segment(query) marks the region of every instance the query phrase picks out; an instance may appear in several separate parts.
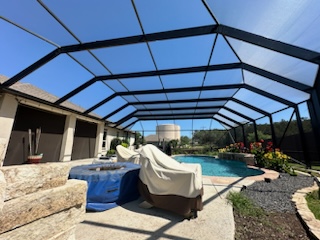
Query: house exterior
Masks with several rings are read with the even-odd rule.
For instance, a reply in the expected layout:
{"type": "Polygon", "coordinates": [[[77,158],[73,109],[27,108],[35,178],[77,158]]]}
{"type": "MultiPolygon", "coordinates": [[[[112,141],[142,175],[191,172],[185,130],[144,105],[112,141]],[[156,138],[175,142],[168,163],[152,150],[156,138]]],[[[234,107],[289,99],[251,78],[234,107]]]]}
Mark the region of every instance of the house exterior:
{"type": "MultiPolygon", "coordinates": [[[[36,100],[37,97],[52,102],[58,98],[28,83],[16,83],[11,87],[14,92],[0,92],[0,166],[16,165],[25,163],[30,150],[29,145],[29,128],[32,132],[32,137],[31,141],[34,141],[34,134],[37,128],[41,128],[41,132],[38,152],[43,154],[42,162],[60,162],[98,157],[105,154],[109,150],[112,139],[117,137],[121,139],[128,139],[131,147],[134,143],[134,133],[117,129],[107,126],[106,122],[97,119],[97,115],[92,114],[92,118],[75,113],[83,111],[82,108],[69,102],[65,102],[66,109],[62,109],[47,105],[36,100]],[[32,99],[23,96],[23,92],[36,97],[32,99]],[[67,108],[76,110],[74,112],[68,111],[67,108]],[[19,92],[19,94],[14,93],[19,92]]],[[[0,84],[8,79],[4,76],[0,75],[0,84]]]]}

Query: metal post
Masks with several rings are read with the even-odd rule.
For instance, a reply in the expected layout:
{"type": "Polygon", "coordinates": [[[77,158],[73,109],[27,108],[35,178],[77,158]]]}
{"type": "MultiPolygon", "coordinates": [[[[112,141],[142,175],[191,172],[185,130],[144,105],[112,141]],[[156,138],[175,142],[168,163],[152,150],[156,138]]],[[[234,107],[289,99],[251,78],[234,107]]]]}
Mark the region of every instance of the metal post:
{"type": "Polygon", "coordinates": [[[272,139],[273,144],[274,148],[277,148],[278,147],[277,142],[276,136],[273,123],[272,115],[269,115],[270,127],[271,127],[272,139]]]}
{"type": "Polygon", "coordinates": [[[255,140],[257,143],[259,139],[258,138],[258,133],[257,128],[256,121],[253,121],[254,130],[255,136],[255,140]]]}
{"type": "Polygon", "coordinates": [[[307,102],[310,116],[310,120],[311,122],[314,135],[314,139],[317,153],[318,157],[315,159],[318,160],[320,156],[320,70],[318,70],[318,71],[313,89],[309,92],[311,96],[309,100],[307,102]]]}
{"type": "Polygon", "coordinates": [[[298,107],[297,108],[297,104],[294,108],[296,115],[297,123],[299,131],[300,138],[302,146],[303,154],[305,162],[307,166],[307,168],[311,168],[311,161],[308,150],[306,143],[306,141],[304,131],[301,120],[301,118],[298,107]]]}
{"type": "MultiPolygon", "coordinates": [[[[315,89],[311,93],[311,97],[307,102],[310,116],[312,124],[313,123],[315,123],[314,127],[313,125],[313,131],[319,135],[315,137],[317,137],[320,136],[320,102],[319,97],[315,89]]],[[[320,141],[320,138],[318,138],[319,139],[320,141]]]]}
{"type": "Polygon", "coordinates": [[[241,125],[242,129],[243,141],[245,147],[247,147],[246,139],[244,125],[241,125]]]}
{"type": "Polygon", "coordinates": [[[294,116],[295,111],[296,112],[294,107],[294,111],[293,111],[289,121],[285,129],[281,138],[280,139],[279,143],[279,147],[281,147],[282,142],[285,137],[287,131],[290,125],[290,123],[291,123],[294,116]]]}
{"type": "Polygon", "coordinates": [[[310,119],[313,131],[315,144],[316,148],[317,155],[320,156],[320,113],[319,114],[320,105],[318,99],[318,97],[315,91],[314,90],[311,94],[311,98],[307,101],[308,108],[310,116],[310,119]]]}

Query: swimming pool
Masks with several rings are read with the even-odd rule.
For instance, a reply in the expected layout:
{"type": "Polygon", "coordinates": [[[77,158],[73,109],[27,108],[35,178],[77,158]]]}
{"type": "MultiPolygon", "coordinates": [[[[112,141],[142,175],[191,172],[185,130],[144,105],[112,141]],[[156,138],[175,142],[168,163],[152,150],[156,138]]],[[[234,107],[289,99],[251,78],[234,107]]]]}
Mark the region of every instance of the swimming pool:
{"type": "Polygon", "coordinates": [[[255,176],[263,174],[264,172],[258,169],[248,168],[246,164],[242,162],[233,160],[223,160],[208,156],[175,156],[174,159],[180,162],[191,163],[199,163],[202,168],[202,174],[208,176],[213,176],[236,177],[240,177],[255,176]]]}

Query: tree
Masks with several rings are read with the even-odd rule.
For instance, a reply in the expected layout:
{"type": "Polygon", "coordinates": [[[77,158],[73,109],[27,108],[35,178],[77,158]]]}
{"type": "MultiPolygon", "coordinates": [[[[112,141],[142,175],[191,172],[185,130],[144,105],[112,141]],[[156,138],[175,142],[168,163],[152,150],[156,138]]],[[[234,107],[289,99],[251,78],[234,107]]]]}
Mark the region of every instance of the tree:
{"type": "Polygon", "coordinates": [[[199,130],[201,131],[196,130],[194,133],[193,137],[193,141],[195,141],[199,143],[201,145],[208,145],[212,146],[217,145],[218,142],[222,139],[225,132],[224,130],[199,130]]]}
{"type": "MultiPolygon", "coordinates": [[[[259,140],[264,139],[262,140],[271,139],[271,135],[267,134],[265,134],[261,131],[259,130],[257,131],[258,139],[259,140]]],[[[256,142],[255,135],[255,133],[253,132],[251,133],[249,133],[247,137],[247,139],[249,143],[256,142]]]]}
{"type": "Polygon", "coordinates": [[[174,139],[175,140],[170,140],[169,144],[174,148],[176,148],[178,145],[178,140],[174,139]]]}
{"type": "Polygon", "coordinates": [[[136,132],[135,135],[135,139],[134,146],[135,144],[137,149],[141,143],[143,146],[146,142],[144,138],[144,136],[142,136],[140,132],[136,132]]]}
{"type": "Polygon", "coordinates": [[[190,142],[190,138],[187,136],[181,136],[180,140],[180,144],[181,146],[188,145],[190,142]]]}

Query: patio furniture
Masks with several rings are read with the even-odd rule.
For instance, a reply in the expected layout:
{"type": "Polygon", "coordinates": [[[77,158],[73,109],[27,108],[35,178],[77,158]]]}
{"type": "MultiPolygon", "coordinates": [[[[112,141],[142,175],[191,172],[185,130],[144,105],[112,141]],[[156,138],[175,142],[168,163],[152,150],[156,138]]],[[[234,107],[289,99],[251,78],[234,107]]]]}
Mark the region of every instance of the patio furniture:
{"type": "Polygon", "coordinates": [[[197,212],[203,209],[202,197],[203,193],[202,178],[202,170],[200,164],[190,164],[180,163],[170,157],[161,151],[156,147],[152,145],[147,145],[142,148],[140,155],[141,167],[139,175],[139,183],[138,187],[141,195],[149,204],[178,214],[188,218],[192,218],[197,217],[197,212]]]}
{"type": "Polygon", "coordinates": [[[137,152],[130,150],[129,149],[122,146],[123,145],[118,145],[116,148],[117,161],[120,162],[131,162],[136,164],[140,164],[140,156],[139,152],[137,152]]]}

